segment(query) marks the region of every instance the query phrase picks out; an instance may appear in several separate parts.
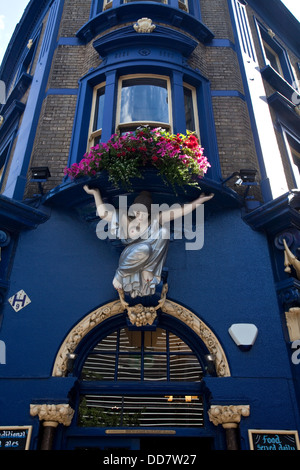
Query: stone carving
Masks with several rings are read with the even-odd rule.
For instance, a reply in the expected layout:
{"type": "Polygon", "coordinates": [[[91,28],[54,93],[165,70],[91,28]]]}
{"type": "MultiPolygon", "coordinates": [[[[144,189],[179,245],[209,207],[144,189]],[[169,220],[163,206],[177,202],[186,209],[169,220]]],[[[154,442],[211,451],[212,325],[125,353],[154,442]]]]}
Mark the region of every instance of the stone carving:
{"type": "Polygon", "coordinates": [[[136,197],[132,206],[125,211],[118,209],[111,205],[103,203],[99,188],[90,188],[86,184],[83,188],[86,193],[93,196],[99,217],[103,220],[97,225],[102,227],[102,221],[109,226],[109,233],[115,238],[119,239],[124,246],[119,258],[119,262],[113,280],[113,285],[116,290],[124,290],[125,294],[129,294],[132,298],[150,296],[155,294],[156,287],[160,284],[162,271],[167,254],[170,237],[169,222],[190,214],[201,204],[211,199],[215,194],[206,195],[202,193],[198,198],[184,206],[180,205],[176,209],[169,207],[162,211],[153,210],[152,197],[150,191],[143,191],[136,197]]]}
{"type": "Polygon", "coordinates": [[[287,326],[289,335],[290,341],[295,341],[300,339],[300,307],[291,307],[288,312],[285,312],[287,326]]]}
{"type": "Polygon", "coordinates": [[[38,416],[40,421],[43,421],[47,423],[47,425],[55,425],[62,424],[65,426],[70,426],[74,414],[74,410],[67,404],[30,404],[30,416],[38,416]]]}
{"type": "Polygon", "coordinates": [[[230,376],[230,372],[228,363],[226,357],[222,348],[219,342],[211,330],[210,330],[205,323],[200,320],[197,316],[187,309],[173,302],[166,300],[162,307],[162,311],[170,315],[175,317],[180,320],[185,324],[189,326],[201,339],[207,347],[210,353],[215,359],[215,364],[217,375],[222,377],[226,376],[230,376]]]}
{"type": "Polygon", "coordinates": [[[141,33],[151,33],[156,27],[156,26],[152,24],[152,20],[144,17],[144,18],[139,19],[136,24],[133,25],[134,28],[136,32],[141,33]]]}
{"type": "MultiPolygon", "coordinates": [[[[172,301],[166,299],[167,287],[167,283],[163,289],[160,301],[155,309],[161,308],[162,312],[170,315],[178,319],[187,325],[197,334],[207,347],[210,353],[215,359],[215,367],[218,376],[223,377],[230,376],[230,371],[226,356],[218,340],[211,330],[193,313],[187,309],[172,301]]],[[[89,314],[73,328],[64,341],[59,350],[53,368],[52,375],[61,377],[67,375],[67,365],[70,354],[73,354],[80,341],[95,327],[103,321],[113,316],[124,312],[125,308],[120,299],[103,306],[97,309],[89,314]]]]}
{"type": "Polygon", "coordinates": [[[157,305],[158,306],[145,306],[141,304],[136,304],[138,305],[131,306],[125,301],[124,296],[124,290],[119,290],[119,294],[120,300],[124,308],[127,312],[130,322],[137,327],[149,325],[152,325],[157,316],[157,310],[163,307],[165,301],[168,288],[167,284],[164,284],[161,295],[161,298],[157,305]]]}
{"type": "Polygon", "coordinates": [[[229,428],[236,427],[240,423],[241,417],[248,417],[250,414],[250,405],[227,405],[229,406],[212,405],[208,411],[209,418],[212,423],[216,426],[220,424],[225,428],[229,428]]]}
{"type": "Polygon", "coordinates": [[[64,341],[58,353],[55,363],[53,373],[54,376],[65,376],[67,373],[67,363],[69,355],[73,353],[80,342],[86,334],[103,321],[115,315],[123,312],[124,308],[119,299],[117,300],[97,309],[91,313],[75,326],[64,341]]]}
{"type": "Polygon", "coordinates": [[[290,267],[291,265],[295,269],[296,275],[298,280],[300,280],[300,262],[288,247],[286,242],[283,238],[283,242],[285,250],[284,254],[285,254],[284,262],[285,268],[285,272],[290,273],[292,272],[290,267]]]}

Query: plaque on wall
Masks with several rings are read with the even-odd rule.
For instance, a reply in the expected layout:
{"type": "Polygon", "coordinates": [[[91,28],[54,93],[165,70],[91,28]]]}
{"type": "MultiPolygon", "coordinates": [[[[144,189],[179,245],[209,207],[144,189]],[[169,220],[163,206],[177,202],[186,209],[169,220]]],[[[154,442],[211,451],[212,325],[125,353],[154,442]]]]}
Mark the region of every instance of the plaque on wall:
{"type": "Polygon", "coordinates": [[[283,430],[248,430],[249,440],[251,450],[261,450],[265,451],[272,450],[288,450],[288,451],[300,449],[298,433],[297,431],[283,430]]]}
{"type": "Polygon", "coordinates": [[[0,426],[0,450],[28,450],[29,448],[32,430],[32,426],[0,426]]]}

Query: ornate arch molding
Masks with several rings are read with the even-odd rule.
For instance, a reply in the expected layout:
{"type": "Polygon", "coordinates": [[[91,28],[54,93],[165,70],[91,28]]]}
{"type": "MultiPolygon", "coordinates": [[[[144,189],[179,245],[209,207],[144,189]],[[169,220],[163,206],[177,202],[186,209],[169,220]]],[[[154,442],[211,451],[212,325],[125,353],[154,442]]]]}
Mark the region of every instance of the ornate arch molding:
{"type": "MultiPolygon", "coordinates": [[[[59,377],[64,377],[67,373],[67,365],[70,354],[74,353],[78,345],[87,334],[101,323],[106,320],[119,314],[124,313],[124,303],[120,300],[116,300],[105,305],[91,312],[78,323],[74,327],[69,333],[62,344],[55,359],[52,376],[59,377]]],[[[220,342],[208,326],[192,312],[186,308],[170,300],[166,299],[161,306],[161,311],[170,316],[176,318],[181,321],[194,331],[199,338],[203,341],[210,353],[214,356],[216,372],[219,377],[226,377],[230,376],[230,371],[227,359],[220,342]]]]}

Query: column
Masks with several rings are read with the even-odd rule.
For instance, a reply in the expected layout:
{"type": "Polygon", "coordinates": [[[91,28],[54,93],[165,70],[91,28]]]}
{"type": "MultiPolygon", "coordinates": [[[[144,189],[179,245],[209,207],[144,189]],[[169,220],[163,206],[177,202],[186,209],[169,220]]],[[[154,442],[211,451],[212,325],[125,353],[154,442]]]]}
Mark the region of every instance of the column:
{"type": "Polygon", "coordinates": [[[43,425],[42,442],[41,440],[40,450],[51,450],[53,445],[53,441],[55,436],[55,431],[58,424],[62,424],[65,426],[69,426],[71,423],[74,414],[74,410],[67,404],[34,404],[30,406],[30,416],[38,416],[43,425]]]}
{"type": "Polygon", "coordinates": [[[230,405],[226,406],[218,405],[212,405],[208,411],[209,418],[212,423],[217,426],[217,425],[221,424],[225,430],[226,434],[226,438],[227,450],[239,450],[239,442],[237,433],[240,421],[242,416],[246,417],[250,415],[250,409],[249,405],[230,405]]]}

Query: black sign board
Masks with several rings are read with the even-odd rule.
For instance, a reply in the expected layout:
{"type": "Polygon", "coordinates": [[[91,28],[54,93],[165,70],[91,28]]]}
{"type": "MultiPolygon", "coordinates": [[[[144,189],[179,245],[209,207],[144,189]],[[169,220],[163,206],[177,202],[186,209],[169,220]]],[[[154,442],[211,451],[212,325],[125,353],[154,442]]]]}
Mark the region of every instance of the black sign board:
{"type": "Polygon", "coordinates": [[[288,450],[288,451],[300,449],[299,442],[298,431],[272,430],[248,430],[249,435],[250,449],[253,450],[273,451],[276,450],[288,450]]]}
{"type": "Polygon", "coordinates": [[[28,450],[30,442],[31,436],[32,426],[4,426],[0,428],[0,450],[28,450]]]}

